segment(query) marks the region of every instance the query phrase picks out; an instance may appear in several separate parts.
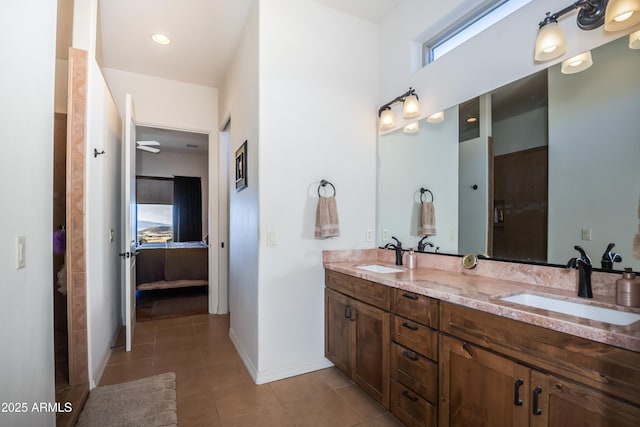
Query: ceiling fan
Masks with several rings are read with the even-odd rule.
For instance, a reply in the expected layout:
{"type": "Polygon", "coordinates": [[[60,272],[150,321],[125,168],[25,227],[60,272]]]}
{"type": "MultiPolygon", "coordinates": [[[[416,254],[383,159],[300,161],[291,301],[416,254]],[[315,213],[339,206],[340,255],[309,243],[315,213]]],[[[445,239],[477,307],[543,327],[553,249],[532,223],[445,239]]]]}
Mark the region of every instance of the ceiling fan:
{"type": "Polygon", "coordinates": [[[142,140],[144,141],[136,141],[137,145],[136,148],[142,150],[150,152],[155,154],[160,152],[160,148],[155,148],[152,146],[158,146],[161,144],[157,141],[150,140],[146,141],[142,140]]]}

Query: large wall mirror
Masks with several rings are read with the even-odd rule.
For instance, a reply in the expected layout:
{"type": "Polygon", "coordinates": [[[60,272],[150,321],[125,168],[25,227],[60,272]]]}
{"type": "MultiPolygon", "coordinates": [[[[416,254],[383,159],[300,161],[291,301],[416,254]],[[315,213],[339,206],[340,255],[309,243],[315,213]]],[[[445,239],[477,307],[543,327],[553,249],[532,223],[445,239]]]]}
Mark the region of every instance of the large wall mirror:
{"type": "Polygon", "coordinates": [[[581,245],[592,258],[594,267],[601,267],[601,259],[610,243],[616,244],[612,251],[623,259],[613,264],[614,271],[629,267],[640,271],[640,261],[632,256],[634,236],[639,233],[640,159],[640,50],[629,49],[627,36],[592,50],[593,66],[577,74],[563,74],[558,64],[445,111],[445,121],[440,123],[419,122],[420,132],[407,135],[400,130],[380,136],[378,150],[378,245],[383,246],[394,236],[403,242],[403,246],[416,248],[422,237],[419,231],[421,202],[433,198],[436,220],[436,234],[428,237],[425,251],[449,254],[477,253],[504,260],[563,265],[577,254],[573,245],[581,245]],[[419,189],[428,189],[431,193],[421,193],[419,189]]]}

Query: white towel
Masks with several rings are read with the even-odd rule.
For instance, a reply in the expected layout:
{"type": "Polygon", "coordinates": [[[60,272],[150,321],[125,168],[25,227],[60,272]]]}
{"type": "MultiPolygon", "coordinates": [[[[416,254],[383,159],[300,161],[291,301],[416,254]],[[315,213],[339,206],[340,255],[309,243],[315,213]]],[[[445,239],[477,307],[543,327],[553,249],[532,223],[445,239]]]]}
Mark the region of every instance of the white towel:
{"type": "Polygon", "coordinates": [[[422,236],[431,236],[436,235],[436,225],[435,210],[433,202],[421,202],[420,217],[420,224],[418,234],[422,236]]]}
{"type": "Polygon", "coordinates": [[[320,196],[318,202],[316,214],[315,238],[320,239],[324,239],[330,237],[336,237],[340,235],[339,226],[338,214],[335,196],[327,197],[320,196]]]}

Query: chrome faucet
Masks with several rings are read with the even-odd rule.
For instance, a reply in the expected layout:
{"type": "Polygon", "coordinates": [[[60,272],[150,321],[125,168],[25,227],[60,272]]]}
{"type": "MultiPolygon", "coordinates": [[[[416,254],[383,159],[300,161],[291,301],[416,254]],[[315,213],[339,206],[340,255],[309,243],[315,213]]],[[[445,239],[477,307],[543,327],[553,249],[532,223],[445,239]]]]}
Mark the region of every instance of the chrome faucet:
{"type": "Polygon", "coordinates": [[[432,247],[434,247],[433,243],[425,240],[430,236],[424,236],[418,243],[418,251],[420,252],[424,252],[427,246],[432,247]]]}
{"type": "Polygon", "coordinates": [[[580,258],[571,258],[567,264],[567,267],[578,269],[579,273],[578,288],[578,297],[593,298],[591,280],[592,265],[591,260],[582,247],[577,245],[573,247],[580,253],[580,258]]]}
{"type": "Polygon", "coordinates": [[[397,238],[392,236],[392,239],[396,242],[395,244],[391,243],[388,243],[383,247],[389,249],[393,249],[395,250],[396,260],[395,264],[398,265],[403,265],[402,261],[403,251],[402,244],[397,238]]]}

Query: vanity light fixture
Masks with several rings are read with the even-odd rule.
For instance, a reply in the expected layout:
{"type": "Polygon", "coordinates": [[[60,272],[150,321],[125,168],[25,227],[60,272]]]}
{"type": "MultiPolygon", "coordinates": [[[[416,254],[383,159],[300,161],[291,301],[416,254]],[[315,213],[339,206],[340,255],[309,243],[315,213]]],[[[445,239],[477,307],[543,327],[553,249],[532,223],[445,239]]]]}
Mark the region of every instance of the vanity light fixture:
{"type": "Polygon", "coordinates": [[[403,128],[403,132],[406,134],[413,134],[419,132],[419,122],[417,121],[407,125],[403,128]]]}
{"type": "Polygon", "coordinates": [[[162,45],[167,45],[171,43],[171,39],[167,36],[163,34],[159,33],[158,33],[151,35],[152,40],[156,43],[162,45]]]}
{"type": "Polygon", "coordinates": [[[392,109],[391,109],[394,104],[403,103],[403,116],[405,119],[418,117],[420,113],[419,101],[414,89],[410,87],[408,91],[397,97],[391,101],[380,107],[378,115],[380,119],[380,129],[385,130],[393,128],[395,125],[395,118],[392,109]]]}
{"type": "Polygon", "coordinates": [[[561,10],[552,14],[548,11],[546,16],[539,24],[539,32],[536,40],[534,57],[536,61],[548,61],[562,56],[566,51],[566,45],[563,33],[558,24],[558,19],[564,15],[578,9],[577,20],[577,26],[583,30],[592,30],[604,25],[605,31],[618,31],[630,28],[640,22],[640,0],[579,0],[561,10]]]}
{"type": "Polygon", "coordinates": [[[632,49],[640,49],[640,30],[632,33],[629,37],[629,48],[632,49]]]}
{"type": "Polygon", "coordinates": [[[393,113],[390,107],[383,108],[379,111],[380,121],[380,126],[381,130],[385,130],[393,128],[395,125],[395,118],[393,113]]]}
{"type": "Polygon", "coordinates": [[[618,31],[630,28],[640,22],[640,0],[609,0],[606,9],[604,20],[604,29],[608,31],[618,31]]]}
{"type": "Polygon", "coordinates": [[[438,123],[444,121],[444,112],[442,111],[435,113],[427,117],[427,119],[426,119],[428,123],[438,123]]]}
{"type": "Polygon", "coordinates": [[[578,73],[587,69],[593,65],[591,51],[587,51],[566,60],[562,62],[561,72],[564,74],[573,74],[578,73]]]}

